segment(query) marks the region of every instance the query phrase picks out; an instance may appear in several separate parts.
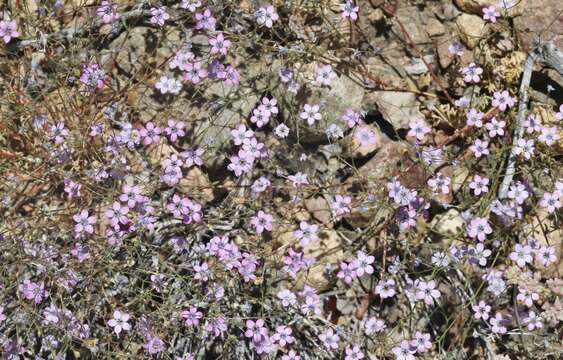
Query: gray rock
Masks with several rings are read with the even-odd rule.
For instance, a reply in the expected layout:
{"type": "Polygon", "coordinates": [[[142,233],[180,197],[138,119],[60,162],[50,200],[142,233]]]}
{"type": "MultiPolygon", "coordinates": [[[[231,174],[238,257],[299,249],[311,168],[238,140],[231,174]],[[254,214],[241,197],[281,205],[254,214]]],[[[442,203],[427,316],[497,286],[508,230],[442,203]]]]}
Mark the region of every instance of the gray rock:
{"type": "Polygon", "coordinates": [[[419,107],[417,103],[415,94],[408,92],[382,91],[375,91],[368,94],[364,99],[364,103],[372,105],[375,104],[377,108],[382,114],[385,120],[389,122],[394,126],[395,130],[407,128],[409,121],[418,118],[424,118],[423,114],[419,111],[419,107]]]}
{"type": "MultiPolygon", "coordinates": [[[[421,19],[420,12],[416,7],[413,6],[409,7],[402,7],[397,10],[396,16],[402,23],[407,33],[414,44],[424,44],[430,42],[430,37],[426,31],[421,19]]],[[[396,23],[393,27],[394,31],[401,37],[403,37],[402,31],[396,23]]]]}

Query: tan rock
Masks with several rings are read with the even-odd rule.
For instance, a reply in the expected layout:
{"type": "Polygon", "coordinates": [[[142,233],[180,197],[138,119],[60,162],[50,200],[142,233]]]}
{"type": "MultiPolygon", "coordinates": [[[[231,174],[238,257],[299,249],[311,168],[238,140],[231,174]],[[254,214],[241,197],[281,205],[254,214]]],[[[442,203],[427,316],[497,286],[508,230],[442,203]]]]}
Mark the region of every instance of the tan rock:
{"type": "Polygon", "coordinates": [[[486,23],[481,17],[474,15],[467,14],[463,14],[456,19],[456,25],[458,26],[460,33],[460,37],[462,41],[469,49],[473,49],[477,45],[481,39],[485,34],[485,29],[486,23]]]}
{"type": "Polygon", "coordinates": [[[426,26],[426,30],[428,34],[432,37],[434,36],[438,36],[444,34],[446,30],[446,27],[439,20],[434,18],[430,18],[427,22],[426,26]]]}
{"type": "Polygon", "coordinates": [[[430,227],[440,234],[452,236],[457,234],[463,229],[465,224],[458,210],[454,209],[451,209],[446,212],[435,216],[430,223],[430,227]]]}
{"type": "Polygon", "coordinates": [[[193,198],[205,204],[206,203],[211,201],[214,199],[213,188],[207,174],[204,173],[200,168],[196,167],[192,167],[179,182],[179,191],[184,194],[191,198],[193,198]]]}
{"type": "MultiPolygon", "coordinates": [[[[483,14],[482,9],[491,6],[495,6],[498,12],[509,17],[514,17],[523,14],[529,5],[527,4],[528,0],[455,0],[455,4],[463,11],[481,16],[483,14]]],[[[534,4],[537,0],[533,0],[534,4]]]]}
{"type": "Polygon", "coordinates": [[[304,205],[308,212],[309,211],[314,218],[322,223],[326,226],[330,228],[333,226],[331,214],[330,206],[328,202],[325,198],[320,196],[309,198],[304,200],[304,205]]]}
{"type": "Polygon", "coordinates": [[[539,34],[542,41],[553,41],[559,49],[563,49],[563,17],[561,14],[562,2],[559,0],[531,0],[522,15],[514,19],[514,26],[518,38],[524,50],[528,52],[539,34]]]}
{"type": "Polygon", "coordinates": [[[309,284],[320,291],[326,290],[329,287],[330,283],[329,279],[325,276],[325,269],[327,265],[331,265],[334,267],[339,267],[340,262],[344,260],[345,256],[340,243],[340,238],[335,230],[328,230],[319,234],[320,240],[319,242],[310,244],[304,251],[307,256],[313,256],[316,260],[315,265],[309,270],[308,274],[301,276],[298,282],[309,284]]]}
{"type": "Polygon", "coordinates": [[[378,109],[382,114],[385,120],[389,122],[394,126],[395,130],[407,128],[410,120],[417,118],[423,118],[423,116],[416,101],[416,97],[414,93],[408,92],[382,91],[374,91],[368,94],[367,94],[364,100],[365,103],[375,103],[378,109]]]}
{"type": "MultiPolygon", "coordinates": [[[[396,16],[401,22],[405,29],[407,34],[414,44],[422,44],[430,42],[430,38],[423,25],[419,10],[414,6],[407,7],[401,7],[396,11],[396,16]]],[[[402,30],[397,23],[394,27],[397,34],[401,34],[400,36],[402,37],[402,30]]]]}

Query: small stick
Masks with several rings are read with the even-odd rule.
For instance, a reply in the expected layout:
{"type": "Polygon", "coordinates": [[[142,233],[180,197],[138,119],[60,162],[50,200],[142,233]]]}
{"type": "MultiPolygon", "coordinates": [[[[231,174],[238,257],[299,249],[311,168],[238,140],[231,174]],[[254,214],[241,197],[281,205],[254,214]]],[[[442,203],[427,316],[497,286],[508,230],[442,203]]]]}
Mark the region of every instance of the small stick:
{"type": "Polygon", "coordinates": [[[533,50],[529,54],[526,60],[519,91],[519,105],[514,132],[511,152],[509,157],[509,161],[503,181],[500,186],[499,193],[499,198],[502,199],[506,198],[510,186],[516,170],[516,161],[518,157],[515,150],[515,146],[523,136],[524,130],[523,124],[527,114],[527,104],[529,96],[529,89],[533,67],[535,61],[537,56],[533,50]]]}

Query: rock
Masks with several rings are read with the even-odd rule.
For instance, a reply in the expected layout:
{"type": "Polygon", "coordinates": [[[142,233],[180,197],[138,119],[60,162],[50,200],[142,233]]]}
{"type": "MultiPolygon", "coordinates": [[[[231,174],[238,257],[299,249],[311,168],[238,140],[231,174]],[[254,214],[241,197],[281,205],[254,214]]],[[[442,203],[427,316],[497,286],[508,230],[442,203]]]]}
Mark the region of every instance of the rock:
{"type": "Polygon", "coordinates": [[[317,261],[312,267],[307,274],[300,277],[297,282],[298,284],[304,282],[309,284],[318,290],[321,291],[327,290],[328,286],[331,282],[325,275],[325,269],[327,265],[331,265],[335,269],[339,267],[340,263],[345,259],[344,252],[340,243],[340,238],[335,230],[327,230],[319,234],[320,241],[318,242],[309,244],[304,251],[305,255],[314,257],[317,261]]]}
{"type": "MultiPolygon", "coordinates": [[[[370,74],[374,75],[378,79],[382,81],[390,86],[403,87],[407,84],[407,80],[405,74],[399,73],[398,69],[392,66],[381,59],[381,58],[373,56],[366,59],[366,67],[370,74]]],[[[374,80],[367,78],[363,80],[367,82],[374,80]]],[[[391,58],[396,58],[393,56],[386,56],[386,59],[391,58]]]]}
{"type": "MultiPolygon", "coordinates": [[[[304,136],[300,136],[300,141],[307,143],[314,143],[327,140],[325,131],[330,125],[335,124],[344,129],[344,123],[342,120],[342,116],[348,108],[359,110],[362,108],[362,103],[364,96],[364,87],[351,79],[348,76],[340,75],[328,86],[319,87],[315,85],[306,89],[303,87],[297,96],[300,103],[317,104],[321,105],[320,111],[322,115],[322,120],[311,126],[299,118],[300,124],[304,129],[304,136]]],[[[315,63],[303,65],[303,69],[299,79],[300,83],[314,83],[317,68],[323,64],[315,63]]],[[[281,87],[273,94],[279,99],[288,95],[284,88],[281,87]]]]}
{"type": "Polygon", "coordinates": [[[438,58],[440,65],[443,69],[449,67],[455,57],[454,55],[449,52],[449,46],[457,40],[450,34],[446,34],[437,38],[436,43],[437,41],[437,48],[438,58]]]}
{"type": "Polygon", "coordinates": [[[454,19],[462,13],[459,10],[453,3],[449,1],[446,1],[442,3],[442,12],[436,14],[440,19],[445,20],[450,20],[450,21],[454,19]]]}
{"type": "Polygon", "coordinates": [[[304,205],[308,212],[309,211],[314,218],[322,223],[326,226],[330,228],[333,226],[331,213],[330,206],[328,202],[325,198],[320,196],[309,198],[304,200],[304,205]]]}
{"type": "MultiPolygon", "coordinates": [[[[419,9],[414,6],[409,6],[407,7],[400,7],[396,13],[396,17],[400,20],[404,27],[407,33],[414,44],[424,44],[430,42],[430,38],[423,25],[422,20],[419,9]]],[[[396,34],[399,34],[399,37],[404,37],[402,30],[398,24],[394,24],[393,27],[396,34]]]]}
{"type": "Polygon", "coordinates": [[[367,107],[369,110],[369,103],[377,105],[377,109],[381,112],[385,120],[392,124],[394,126],[395,130],[408,128],[409,121],[418,118],[422,118],[424,117],[419,110],[419,107],[416,102],[416,97],[414,93],[406,92],[384,91],[375,91],[368,94],[364,99],[364,103],[368,103],[367,107]]]}
{"type": "Polygon", "coordinates": [[[172,28],[164,34],[157,29],[141,26],[137,26],[128,31],[121,34],[109,44],[109,51],[102,55],[102,59],[101,63],[109,67],[113,62],[109,59],[114,57],[115,62],[120,69],[129,74],[135,74],[140,73],[140,75],[151,67],[162,66],[168,58],[182,46],[181,35],[180,31],[176,28],[172,28]]]}
{"type": "Polygon", "coordinates": [[[445,33],[446,29],[446,27],[439,20],[434,18],[431,18],[427,21],[426,26],[426,31],[430,37],[441,35],[445,33]]]}
{"type": "Polygon", "coordinates": [[[249,118],[252,110],[255,107],[259,100],[257,93],[248,87],[235,87],[227,86],[221,83],[214,83],[208,87],[204,94],[207,99],[214,99],[222,104],[227,104],[217,109],[211,109],[205,119],[197,123],[194,129],[194,143],[198,146],[208,149],[205,155],[205,163],[209,166],[222,165],[224,157],[221,150],[228,144],[231,138],[231,130],[249,118]]]}
{"type": "Polygon", "coordinates": [[[201,203],[206,204],[214,199],[213,187],[207,175],[198,167],[191,167],[180,181],[178,187],[180,192],[191,198],[195,199],[201,203]]]}
{"type": "MultiPolygon", "coordinates": [[[[514,17],[522,14],[526,9],[526,12],[531,11],[527,3],[527,0],[454,0],[455,4],[464,12],[482,16],[483,13],[482,9],[486,7],[493,6],[502,14],[510,17],[514,17]]],[[[533,4],[535,4],[537,0],[533,0],[533,4]]],[[[554,0],[554,4],[556,1],[560,4],[558,0],[554,0]]]]}
{"type": "Polygon", "coordinates": [[[424,57],[424,61],[420,58],[415,58],[411,59],[411,64],[404,67],[407,73],[413,75],[419,75],[424,74],[428,72],[428,68],[424,62],[425,60],[427,64],[432,66],[435,60],[435,56],[431,54],[432,55],[425,55],[424,57]]]}
{"type": "Polygon", "coordinates": [[[385,141],[389,140],[383,135],[378,127],[370,124],[366,124],[368,125],[356,126],[350,134],[349,142],[347,144],[347,155],[353,158],[359,158],[364,157],[378,150],[382,146],[385,141]],[[363,132],[370,132],[374,134],[376,142],[362,145],[359,139],[359,137],[363,132]]]}
{"type": "Polygon", "coordinates": [[[474,15],[467,14],[463,14],[456,19],[456,25],[458,26],[460,33],[460,37],[462,41],[469,49],[473,49],[477,45],[481,39],[485,34],[484,30],[486,25],[485,21],[481,17],[474,15]]]}
{"type": "Polygon", "coordinates": [[[534,41],[539,34],[541,34],[541,40],[545,41],[549,40],[554,42],[559,49],[563,49],[563,18],[560,13],[561,7],[561,0],[535,0],[530,2],[525,12],[521,16],[514,19],[514,25],[517,36],[524,50],[529,51],[533,45],[534,41]]]}
{"type": "Polygon", "coordinates": [[[458,210],[454,209],[451,209],[446,212],[435,216],[430,223],[430,227],[437,232],[441,234],[446,235],[452,236],[457,234],[465,227],[465,223],[458,210]]]}

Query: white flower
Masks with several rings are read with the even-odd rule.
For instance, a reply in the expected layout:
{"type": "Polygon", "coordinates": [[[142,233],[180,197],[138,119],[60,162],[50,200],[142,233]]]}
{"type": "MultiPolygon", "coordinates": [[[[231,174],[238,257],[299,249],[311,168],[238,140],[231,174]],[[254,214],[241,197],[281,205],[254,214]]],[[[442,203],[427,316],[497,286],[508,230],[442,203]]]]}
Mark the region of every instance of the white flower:
{"type": "Polygon", "coordinates": [[[173,78],[169,78],[165,76],[161,76],[159,80],[155,85],[156,88],[163,94],[170,93],[174,94],[178,94],[182,88],[182,83],[179,81],[173,78]]]}

